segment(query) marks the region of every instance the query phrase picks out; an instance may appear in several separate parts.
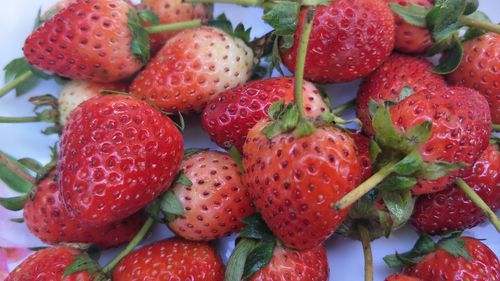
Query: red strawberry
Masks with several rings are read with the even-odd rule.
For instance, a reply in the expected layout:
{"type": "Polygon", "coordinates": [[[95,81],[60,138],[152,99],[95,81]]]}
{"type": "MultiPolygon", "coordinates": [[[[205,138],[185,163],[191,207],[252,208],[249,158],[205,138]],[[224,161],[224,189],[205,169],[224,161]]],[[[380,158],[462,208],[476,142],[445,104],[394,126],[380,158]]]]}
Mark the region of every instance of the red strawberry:
{"type": "MultiPolygon", "coordinates": [[[[443,88],[435,91],[423,90],[404,99],[389,109],[393,123],[397,129],[404,131],[426,121],[432,121],[431,137],[418,148],[424,162],[443,161],[455,163],[461,162],[472,165],[488,146],[491,124],[488,105],[484,97],[474,90],[466,88],[455,87],[453,88],[443,88]]],[[[456,171],[434,181],[421,179],[412,190],[414,194],[433,193],[444,189],[451,184],[460,172],[456,171]]]]}
{"type": "Polygon", "coordinates": [[[372,174],[372,165],[369,152],[370,144],[370,139],[361,132],[358,132],[351,134],[358,151],[358,156],[360,164],[362,169],[359,184],[369,178],[372,174]]]}
{"type": "MultiPolygon", "coordinates": [[[[318,6],[316,12],[309,42],[304,76],[306,80],[322,83],[328,83],[348,81],[365,76],[382,64],[392,52],[394,44],[394,20],[392,12],[383,0],[338,0],[330,2],[329,6],[318,6]]],[[[282,61],[291,72],[295,70],[296,60],[301,32],[307,10],[303,10],[300,14],[297,30],[295,34],[293,46],[282,53],[282,61]]]]}
{"type": "Polygon", "coordinates": [[[175,177],[181,164],[183,153],[183,140],[179,131],[171,120],[145,102],[129,96],[121,95],[103,95],[85,102],[73,111],[62,135],[58,165],[60,186],[64,202],[75,218],[83,222],[101,225],[126,218],[144,207],[156,197],[165,192],[175,177]]]}
{"type": "MultiPolygon", "coordinates": [[[[484,221],[485,217],[483,213],[470,199],[465,193],[455,186],[440,192],[419,197],[416,203],[414,214],[412,216],[412,223],[419,231],[433,235],[453,231],[458,231],[473,227],[484,221]]],[[[491,144],[482,154],[480,158],[472,168],[472,173],[464,179],[475,191],[490,207],[494,211],[500,208],[500,152],[491,144]]]]}
{"type": "Polygon", "coordinates": [[[215,240],[239,230],[244,225],[240,220],[254,213],[253,203],[246,187],[242,184],[240,171],[237,163],[227,154],[214,151],[202,151],[187,157],[183,162],[181,168],[185,177],[192,182],[192,186],[186,186],[179,183],[170,188],[182,204],[184,211],[183,215],[168,223],[169,228],[180,236],[190,240],[215,240]]]}
{"type": "MultiPolygon", "coordinates": [[[[425,27],[421,27],[410,24],[405,21],[398,15],[394,12],[395,20],[395,44],[394,48],[400,52],[411,53],[425,53],[432,44],[432,39],[429,30],[425,27]]],[[[433,7],[433,1],[429,0],[385,0],[388,4],[393,3],[398,4],[402,6],[406,6],[410,3],[421,6],[428,7],[433,7]]]]}
{"type": "Polygon", "coordinates": [[[463,44],[464,54],[462,61],[457,70],[448,75],[447,78],[450,84],[469,87],[477,90],[486,97],[490,106],[491,114],[493,123],[500,124],[500,34],[491,33],[487,33],[479,37],[468,41],[463,44]]]}
{"type": "Polygon", "coordinates": [[[423,89],[435,89],[447,87],[443,77],[432,72],[432,64],[425,59],[408,56],[395,53],[380,67],[366,78],[364,80],[360,87],[357,98],[357,116],[362,122],[364,131],[370,135],[374,135],[369,109],[369,100],[372,99],[378,103],[383,103],[387,101],[397,102],[401,91],[405,85],[417,92],[423,89]]]}
{"type": "Polygon", "coordinates": [[[385,281],[422,281],[424,280],[415,277],[407,276],[409,275],[395,274],[397,275],[392,275],[386,278],[385,281]]]}
{"type": "Polygon", "coordinates": [[[13,270],[4,281],[57,281],[61,280],[68,281],[91,281],[95,279],[86,271],[77,272],[65,277],[64,272],[68,266],[74,262],[76,256],[80,254],[80,251],[69,247],[62,246],[51,248],[43,249],[36,252],[29,257],[13,270]]]}
{"type": "Polygon", "coordinates": [[[131,86],[131,92],[136,96],[151,101],[164,110],[171,113],[179,111],[183,113],[198,112],[202,111],[205,105],[219,94],[229,89],[245,83],[250,77],[253,64],[253,52],[241,39],[233,37],[218,29],[211,27],[201,27],[194,29],[186,30],[171,38],[133,82],[131,86]]]}
{"type": "Polygon", "coordinates": [[[87,243],[94,244],[102,248],[109,248],[117,246],[130,241],[140,229],[145,220],[145,216],[141,213],[136,214],[131,217],[124,220],[99,227],[84,225],[70,215],[66,209],[60,197],[59,189],[55,177],[52,173],[44,179],[36,188],[24,207],[24,216],[25,222],[29,230],[42,241],[49,244],[57,244],[62,242],[69,243],[87,243]]]}
{"type": "MultiPolygon", "coordinates": [[[[226,148],[230,148],[233,144],[241,152],[246,136],[251,128],[259,121],[267,117],[267,111],[270,105],[279,100],[283,100],[286,102],[293,102],[294,78],[282,78],[275,78],[253,81],[245,85],[227,91],[208,103],[203,112],[202,119],[202,125],[204,130],[210,135],[211,139],[221,147],[226,148]]],[[[322,113],[327,111],[328,105],[326,105],[316,87],[311,83],[305,81],[303,89],[304,102],[306,114],[311,117],[318,116],[322,113]]]]}
{"type": "Polygon", "coordinates": [[[257,209],[274,234],[288,247],[300,249],[304,249],[316,247],[329,237],[341,223],[347,214],[348,208],[338,212],[333,206],[340,198],[353,189],[359,181],[361,170],[357,153],[353,140],[346,134],[337,129],[329,127],[319,128],[311,135],[296,139],[293,133],[283,133],[269,140],[261,131],[268,122],[260,122],[250,130],[243,149],[244,155],[243,162],[245,173],[243,177],[245,183],[249,188],[257,209]]]}
{"type": "Polygon", "coordinates": [[[250,280],[255,281],[282,280],[309,281],[325,281],[329,279],[329,269],[326,249],[320,246],[307,250],[297,251],[285,248],[278,245],[274,250],[271,260],[266,266],[255,274],[250,280]]]}
{"type": "MultiPolygon", "coordinates": [[[[196,19],[207,20],[212,17],[213,5],[211,4],[196,4],[186,3],[181,0],[142,0],[138,7],[139,10],[148,9],[154,12],[159,18],[161,24],[166,24],[190,20],[196,19]]],[[[164,32],[166,33],[152,34],[150,36],[151,53],[155,53],[160,50],[168,39],[179,32],[164,32]]]]}
{"type": "Polygon", "coordinates": [[[211,281],[222,281],[224,278],[224,266],[217,253],[213,247],[206,243],[192,242],[178,238],[169,239],[145,246],[131,253],[120,261],[113,271],[113,281],[140,281],[159,280],[172,281],[176,280],[211,281]]]}
{"type": "Polygon", "coordinates": [[[118,0],[77,0],[59,12],[34,31],[27,39],[23,49],[25,56],[29,63],[40,69],[73,79],[101,82],[110,82],[120,80],[131,76],[141,68],[143,64],[131,53],[132,34],[128,27],[129,11],[132,7],[124,1],[118,0]]]}

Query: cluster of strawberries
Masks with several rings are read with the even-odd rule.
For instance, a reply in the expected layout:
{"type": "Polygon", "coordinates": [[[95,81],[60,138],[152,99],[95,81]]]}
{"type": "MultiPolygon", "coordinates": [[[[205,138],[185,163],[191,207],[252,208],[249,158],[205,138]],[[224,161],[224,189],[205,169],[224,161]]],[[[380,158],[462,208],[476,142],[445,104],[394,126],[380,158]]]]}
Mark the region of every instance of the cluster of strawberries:
{"type": "Polygon", "coordinates": [[[1,96],[39,78],[55,77],[69,79],[57,99],[46,96],[34,98],[36,118],[0,118],[0,122],[48,121],[57,123],[50,131],[62,134],[52,162],[44,166],[31,159],[16,160],[0,152],[1,179],[26,194],[13,198],[0,198],[0,205],[12,210],[24,210],[24,221],[32,234],[53,247],[37,251],[8,275],[7,281],[30,280],[242,280],[329,280],[327,252],[322,243],[335,233],[361,241],[365,251],[365,280],[373,280],[370,241],[385,236],[410,222],[422,234],[412,250],[385,257],[385,263],[404,272],[385,280],[500,280],[500,263],[494,252],[480,241],[459,234],[489,219],[500,233],[500,223],[494,212],[500,208],[500,155],[497,138],[491,133],[500,121],[500,28],[477,10],[479,2],[472,0],[382,0],[232,1],[237,4],[263,6],[265,20],[274,31],[250,42],[249,31],[239,24],[236,28],[223,16],[212,19],[212,4],[203,4],[204,0],[144,0],[137,5],[125,0],[63,0],[38,19],[40,24],[26,40],[23,57],[5,68],[13,79],[0,92],[1,96]],[[338,116],[348,105],[333,109],[317,85],[350,81],[363,77],[355,103],[358,119],[348,120],[338,116]],[[227,152],[184,148],[182,115],[201,113],[201,124],[212,140],[227,152]],[[235,248],[226,267],[209,242],[238,232],[235,248]],[[165,224],[178,236],[135,249],[156,222],[165,224]],[[105,267],[99,266],[93,245],[104,250],[127,243],[127,247],[105,267]],[[284,65],[295,77],[261,78],[263,57],[268,57],[272,68],[284,65]],[[437,67],[418,54],[443,54],[437,67]],[[362,124],[362,131],[355,132],[340,126],[351,121],[362,124]],[[436,242],[430,235],[449,235],[436,242]]]}

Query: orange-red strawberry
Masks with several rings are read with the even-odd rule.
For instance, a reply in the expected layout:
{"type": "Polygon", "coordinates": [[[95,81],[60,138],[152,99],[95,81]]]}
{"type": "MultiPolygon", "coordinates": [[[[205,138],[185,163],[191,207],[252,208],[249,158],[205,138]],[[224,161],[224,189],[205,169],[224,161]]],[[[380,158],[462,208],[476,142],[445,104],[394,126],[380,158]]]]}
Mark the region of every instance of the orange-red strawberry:
{"type": "Polygon", "coordinates": [[[365,78],[358,91],[356,112],[363,125],[363,129],[368,135],[373,135],[372,121],[369,110],[369,100],[372,99],[376,102],[382,104],[386,101],[397,102],[400,97],[400,93],[404,86],[410,87],[413,91],[417,92],[423,89],[430,89],[432,90],[443,87],[447,87],[443,77],[432,72],[432,64],[425,59],[408,56],[395,53],[380,67],[366,78],[365,78]]]}
{"type": "MultiPolygon", "coordinates": [[[[395,13],[394,12],[395,20],[395,43],[394,48],[398,51],[408,53],[425,53],[427,50],[433,43],[429,30],[425,27],[416,26],[408,23],[395,13]]],[[[385,0],[388,4],[393,3],[403,6],[406,6],[411,3],[412,4],[427,7],[433,7],[433,1],[429,0],[385,0]]]]}
{"type": "Polygon", "coordinates": [[[485,96],[489,104],[493,123],[500,124],[500,34],[491,33],[487,33],[479,37],[467,41],[463,44],[464,54],[462,61],[457,70],[446,76],[450,84],[455,85],[469,87],[475,89],[485,96]]]}
{"type": "MultiPolygon", "coordinates": [[[[336,0],[325,6],[318,6],[316,10],[310,38],[305,67],[305,79],[313,82],[328,83],[348,81],[365,76],[374,70],[384,62],[393,50],[394,42],[394,18],[392,12],[383,0],[336,0]]],[[[300,14],[297,30],[294,37],[293,47],[282,52],[282,61],[289,70],[294,72],[300,37],[305,18],[308,10],[303,10],[300,14]]]]}
{"type": "Polygon", "coordinates": [[[183,155],[183,140],[181,134],[172,121],[147,103],[130,96],[120,95],[103,95],[84,102],[72,112],[61,139],[58,165],[59,181],[64,202],[77,221],[101,225],[123,219],[137,212],[158,196],[166,191],[177,174],[183,155]]]}
{"type": "Polygon", "coordinates": [[[285,280],[306,281],[327,281],[329,278],[329,268],[326,249],[320,246],[306,250],[299,251],[288,249],[279,245],[274,250],[272,258],[268,264],[254,275],[250,280],[253,281],[285,280]]]}
{"type": "MultiPolygon", "coordinates": [[[[412,224],[421,232],[431,234],[440,234],[452,231],[459,231],[474,227],[484,221],[485,217],[483,213],[469,198],[466,194],[457,187],[454,186],[450,188],[440,192],[419,197],[416,203],[414,213],[411,219],[412,224]]],[[[490,145],[482,154],[478,161],[473,165],[471,175],[464,177],[464,181],[470,185],[474,190],[485,202],[494,211],[500,208],[500,153],[495,146],[490,145]]]]}
{"type": "Polygon", "coordinates": [[[395,274],[397,275],[392,275],[386,278],[385,281],[423,281],[422,279],[401,274],[395,274]]]}
{"type": "Polygon", "coordinates": [[[243,40],[231,36],[216,28],[207,26],[194,29],[186,30],[172,37],[133,82],[131,86],[131,93],[137,97],[149,100],[165,111],[171,113],[180,112],[185,113],[200,112],[209,101],[217,97],[217,95],[229,89],[245,83],[250,77],[253,64],[253,53],[243,40]]]}
{"type": "Polygon", "coordinates": [[[237,164],[228,154],[214,151],[201,151],[187,157],[183,162],[181,168],[183,175],[192,183],[189,187],[181,183],[174,185],[171,190],[181,203],[184,210],[184,214],[167,223],[169,228],[178,235],[189,240],[214,240],[238,231],[244,224],[240,220],[254,213],[253,203],[247,188],[242,182],[240,169],[237,164]]]}
{"type": "MultiPolygon", "coordinates": [[[[241,152],[249,130],[259,121],[267,117],[267,111],[270,105],[279,100],[283,100],[287,103],[293,101],[294,79],[282,77],[253,81],[245,85],[227,91],[208,103],[203,112],[202,117],[202,124],[203,128],[209,135],[211,139],[221,147],[225,148],[229,148],[234,145],[241,152]]],[[[324,102],[318,89],[311,83],[305,82],[303,88],[303,97],[306,114],[310,117],[318,116],[327,111],[328,105],[324,102]]]]}
{"type": "Polygon", "coordinates": [[[141,213],[136,214],[131,217],[118,222],[115,222],[99,227],[83,224],[70,215],[66,209],[61,199],[58,185],[55,178],[57,175],[51,174],[42,181],[37,186],[30,195],[24,206],[24,212],[23,214],[26,225],[31,232],[42,241],[47,244],[70,243],[85,243],[94,244],[102,248],[109,248],[117,246],[130,241],[140,229],[145,220],[145,216],[141,213]]]}
{"type": "Polygon", "coordinates": [[[220,281],[224,280],[224,266],[217,253],[214,248],[207,243],[195,242],[184,240],[180,238],[173,238],[145,246],[131,253],[120,261],[114,270],[112,276],[114,281],[137,281],[160,280],[171,281],[178,280],[209,281],[220,281]]]}
{"type": "MultiPolygon", "coordinates": [[[[200,19],[205,21],[210,19],[212,17],[213,5],[211,4],[196,4],[186,3],[181,0],[142,0],[140,4],[137,6],[138,10],[148,9],[154,12],[159,18],[161,24],[166,24],[196,19],[200,19]]],[[[150,39],[151,52],[155,53],[160,50],[167,40],[179,32],[163,32],[165,33],[151,34],[150,39]]]]}
{"type": "Polygon", "coordinates": [[[142,67],[141,61],[136,58],[131,50],[133,37],[128,25],[129,19],[129,11],[134,8],[126,2],[121,0],[76,0],[61,10],[35,30],[26,40],[23,50],[27,61],[34,66],[43,70],[55,73],[61,76],[79,80],[88,80],[98,82],[110,82],[120,80],[131,76],[142,67]]]}
{"type": "Polygon", "coordinates": [[[269,123],[261,121],[250,130],[243,149],[244,182],[249,188],[257,209],[273,233],[288,247],[300,249],[312,248],[318,246],[332,234],[347,215],[348,208],[338,212],[333,206],[337,201],[357,185],[361,173],[361,169],[356,148],[354,142],[348,135],[337,129],[329,127],[319,128],[312,134],[306,137],[296,138],[293,133],[283,133],[269,139],[262,133],[262,129],[269,123]]]}

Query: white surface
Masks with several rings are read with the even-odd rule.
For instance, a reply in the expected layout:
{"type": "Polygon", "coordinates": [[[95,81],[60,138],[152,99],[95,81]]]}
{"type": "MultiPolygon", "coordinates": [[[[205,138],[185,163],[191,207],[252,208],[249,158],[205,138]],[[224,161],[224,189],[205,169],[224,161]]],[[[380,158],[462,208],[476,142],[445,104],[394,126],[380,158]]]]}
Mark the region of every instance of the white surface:
{"type": "MultiPolygon", "coordinates": [[[[45,10],[56,0],[17,0],[15,1],[2,1],[2,9],[0,9],[0,36],[1,40],[0,49],[0,67],[4,66],[12,59],[22,55],[21,48],[26,37],[30,33],[36,13],[41,5],[45,10]]],[[[8,125],[0,124],[0,149],[18,157],[31,157],[45,163],[49,160],[49,146],[58,140],[56,136],[47,137],[38,132],[48,125],[44,124],[8,125]]],[[[359,242],[335,236],[326,242],[331,273],[330,280],[363,280],[363,262],[362,249],[359,242]]],[[[388,239],[379,239],[373,243],[375,280],[382,280],[391,273],[382,260],[382,256],[411,248],[417,236],[411,227],[407,227],[395,233],[388,239]]],[[[19,245],[28,247],[41,246],[40,242],[28,232],[24,225],[10,222],[8,218],[21,217],[20,213],[14,213],[0,210],[0,247],[5,247],[19,245]]],[[[31,116],[32,107],[27,101],[29,96],[50,93],[56,95],[60,88],[54,81],[44,81],[33,91],[28,95],[15,99],[13,92],[0,99],[0,116],[31,116]]],[[[260,19],[262,12],[258,9],[241,7],[230,5],[216,5],[215,16],[224,11],[231,20],[243,23],[247,26],[252,26],[252,36],[260,36],[270,29],[260,19]]],[[[197,118],[190,118],[187,122],[187,129],[185,135],[186,147],[216,147],[201,129],[197,118]]],[[[500,256],[500,239],[493,227],[484,224],[464,233],[467,235],[485,239],[484,241],[496,254],[500,256]]],[[[336,85],[328,87],[333,103],[340,104],[355,95],[359,81],[336,85]]],[[[500,2],[496,0],[481,0],[480,9],[488,14],[494,22],[500,22],[500,2]]],[[[233,241],[230,237],[217,243],[221,255],[224,259],[228,257],[233,246],[233,241]]],[[[158,225],[147,242],[156,241],[163,237],[172,235],[165,226],[158,225]]],[[[10,191],[0,184],[0,197],[12,195],[10,191]]],[[[119,250],[114,250],[106,253],[103,258],[104,263],[119,250]]]]}

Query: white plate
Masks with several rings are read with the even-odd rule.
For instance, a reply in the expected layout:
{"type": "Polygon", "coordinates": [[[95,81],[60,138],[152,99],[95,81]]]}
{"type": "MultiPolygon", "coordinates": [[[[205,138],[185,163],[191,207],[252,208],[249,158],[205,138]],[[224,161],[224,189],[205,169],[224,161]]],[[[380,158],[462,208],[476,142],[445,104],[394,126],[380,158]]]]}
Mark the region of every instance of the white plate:
{"type": "MultiPolygon", "coordinates": [[[[16,0],[14,1],[2,1],[0,12],[0,67],[4,66],[12,59],[22,55],[21,48],[26,37],[30,32],[33,26],[33,21],[40,5],[45,9],[57,0],[16,0]]],[[[39,133],[47,124],[8,125],[0,124],[0,149],[18,157],[32,157],[44,163],[49,160],[49,146],[58,140],[55,136],[48,137],[39,133]]],[[[335,236],[326,242],[330,267],[330,280],[363,280],[363,258],[361,246],[359,242],[335,236]]],[[[383,262],[382,256],[411,248],[417,236],[411,227],[407,227],[395,233],[388,239],[379,239],[373,243],[375,280],[382,280],[391,272],[383,262]]],[[[10,218],[21,217],[21,214],[0,210],[0,247],[19,246],[33,247],[42,245],[23,225],[10,222],[10,218]]],[[[0,116],[30,116],[32,107],[27,101],[29,96],[50,93],[56,95],[61,87],[51,81],[44,81],[30,93],[20,98],[15,98],[13,92],[0,99],[0,116]]],[[[216,4],[215,15],[224,12],[234,22],[242,22],[247,26],[252,26],[252,36],[260,36],[270,29],[260,20],[261,10],[254,8],[245,8],[232,5],[222,5],[216,4]]],[[[190,118],[187,123],[186,142],[187,147],[216,147],[201,129],[197,118],[190,118]]],[[[467,235],[485,239],[484,241],[496,254],[500,256],[500,240],[498,234],[492,226],[483,224],[465,233],[467,235]]],[[[339,104],[347,100],[355,95],[359,81],[336,85],[329,87],[334,103],[339,104]]],[[[500,2],[496,0],[481,0],[480,9],[488,14],[494,22],[500,22],[500,2]]],[[[233,238],[227,238],[217,243],[221,256],[226,260],[233,246],[233,238]]],[[[147,242],[152,242],[172,235],[165,226],[158,225],[147,242]]],[[[2,185],[0,189],[0,197],[14,194],[2,185]]],[[[102,262],[110,259],[118,250],[105,252],[102,262]]]]}

